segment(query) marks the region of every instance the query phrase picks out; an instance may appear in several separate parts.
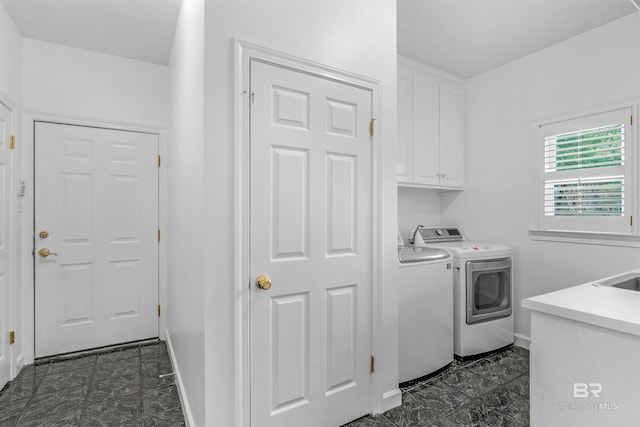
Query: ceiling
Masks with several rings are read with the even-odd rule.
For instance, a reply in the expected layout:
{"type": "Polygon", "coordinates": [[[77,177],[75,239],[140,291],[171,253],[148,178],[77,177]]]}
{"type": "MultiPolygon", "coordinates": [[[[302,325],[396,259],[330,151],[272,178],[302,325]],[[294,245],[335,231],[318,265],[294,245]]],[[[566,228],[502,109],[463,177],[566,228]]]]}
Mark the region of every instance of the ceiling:
{"type": "Polygon", "coordinates": [[[398,53],[463,78],[469,78],[565,40],[616,19],[638,11],[629,0],[397,0],[398,53]]]}
{"type": "Polygon", "coordinates": [[[24,37],[32,38],[124,57],[164,65],[168,64],[169,55],[180,6],[182,0],[1,0],[24,37]]]}
{"type": "MultiPolygon", "coordinates": [[[[398,53],[464,78],[471,77],[537,51],[613,20],[638,11],[628,0],[397,0],[398,18],[398,53]]],[[[167,65],[181,0],[0,0],[10,14],[23,36],[163,65],[167,65]]]]}

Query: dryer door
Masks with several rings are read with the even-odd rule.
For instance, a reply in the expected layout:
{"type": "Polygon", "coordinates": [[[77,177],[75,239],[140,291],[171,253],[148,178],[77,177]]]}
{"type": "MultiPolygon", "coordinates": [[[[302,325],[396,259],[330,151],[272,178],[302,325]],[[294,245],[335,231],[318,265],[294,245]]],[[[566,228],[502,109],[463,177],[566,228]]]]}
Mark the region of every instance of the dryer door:
{"type": "Polygon", "coordinates": [[[511,258],[501,258],[503,259],[467,261],[466,266],[466,297],[467,303],[466,324],[472,324],[509,316],[512,312],[511,293],[511,258]]]}

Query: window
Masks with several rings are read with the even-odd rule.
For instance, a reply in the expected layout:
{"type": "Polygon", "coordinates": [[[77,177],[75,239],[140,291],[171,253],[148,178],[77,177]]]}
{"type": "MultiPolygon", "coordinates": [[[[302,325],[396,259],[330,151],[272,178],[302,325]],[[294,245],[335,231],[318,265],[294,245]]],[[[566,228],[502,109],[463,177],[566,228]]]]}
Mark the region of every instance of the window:
{"type": "Polygon", "coordinates": [[[617,233],[632,233],[631,215],[633,204],[633,165],[631,129],[631,107],[541,125],[542,137],[540,142],[543,146],[541,178],[538,195],[541,199],[539,220],[541,229],[552,230],[617,233]]]}

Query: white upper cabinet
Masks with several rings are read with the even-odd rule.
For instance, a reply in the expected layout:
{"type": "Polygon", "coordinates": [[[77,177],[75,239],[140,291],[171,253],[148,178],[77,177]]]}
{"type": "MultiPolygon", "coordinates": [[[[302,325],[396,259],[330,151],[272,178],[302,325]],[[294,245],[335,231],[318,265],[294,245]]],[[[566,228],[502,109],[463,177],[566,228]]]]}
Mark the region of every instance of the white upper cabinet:
{"type": "Polygon", "coordinates": [[[464,96],[462,88],[440,84],[439,91],[440,107],[439,122],[440,128],[439,137],[440,181],[440,186],[444,188],[463,188],[463,149],[464,139],[463,128],[464,106],[464,96]]]}
{"type": "Polygon", "coordinates": [[[440,170],[439,159],[439,87],[438,83],[419,74],[413,74],[413,107],[411,124],[413,131],[413,183],[427,185],[438,186],[440,170]]]}
{"type": "Polygon", "coordinates": [[[405,72],[401,69],[398,69],[398,83],[397,87],[398,93],[398,105],[397,112],[398,128],[397,151],[397,170],[398,182],[412,182],[413,178],[413,165],[412,161],[413,155],[413,141],[412,114],[413,109],[412,78],[411,74],[405,72]]]}
{"type": "Polygon", "coordinates": [[[398,69],[398,121],[397,166],[398,183],[402,186],[413,186],[444,189],[463,189],[463,126],[464,100],[462,83],[454,77],[446,76],[442,73],[404,58],[399,58],[398,69]]]}

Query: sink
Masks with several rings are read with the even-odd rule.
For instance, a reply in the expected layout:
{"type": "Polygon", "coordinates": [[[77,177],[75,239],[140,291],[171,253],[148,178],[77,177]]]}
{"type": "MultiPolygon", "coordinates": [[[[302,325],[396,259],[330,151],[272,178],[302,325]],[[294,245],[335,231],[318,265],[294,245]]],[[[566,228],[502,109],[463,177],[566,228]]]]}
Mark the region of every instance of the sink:
{"type": "Polygon", "coordinates": [[[638,292],[640,292],[640,272],[626,274],[616,277],[604,280],[600,282],[594,283],[594,286],[610,287],[638,292]]]}

